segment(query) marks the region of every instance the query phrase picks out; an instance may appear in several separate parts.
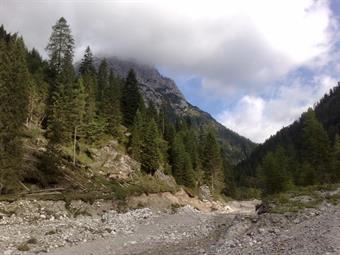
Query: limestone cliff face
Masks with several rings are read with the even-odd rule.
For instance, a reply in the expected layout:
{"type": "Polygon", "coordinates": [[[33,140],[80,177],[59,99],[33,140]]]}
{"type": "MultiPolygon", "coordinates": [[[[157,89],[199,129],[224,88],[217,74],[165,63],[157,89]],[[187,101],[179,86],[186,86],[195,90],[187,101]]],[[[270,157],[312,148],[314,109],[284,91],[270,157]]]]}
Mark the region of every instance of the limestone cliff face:
{"type": "MultiPolygon", "coordinates": [[[[213,126],[216,130],[226,155],[234,164],[246,157],[256,145],[249,140],[228,129],[216,121],[211,115],[192,105],[187,101],[176,85],[174,81],[161,75],[156,68],[129,60],[122,60],[115,57],[106,57],[109,68],[117,75],[123,78],[127,76],[128,72],[131,68],[135,70],[140,89],[146,103],[150,101],[157,107],[164,105],[167,107],[167,111],[174,116],[191,117],[199,126],[204,127],[213,126]]],[[[100,59],[96,59],[97,66],[99,65],[100,59]]]]}

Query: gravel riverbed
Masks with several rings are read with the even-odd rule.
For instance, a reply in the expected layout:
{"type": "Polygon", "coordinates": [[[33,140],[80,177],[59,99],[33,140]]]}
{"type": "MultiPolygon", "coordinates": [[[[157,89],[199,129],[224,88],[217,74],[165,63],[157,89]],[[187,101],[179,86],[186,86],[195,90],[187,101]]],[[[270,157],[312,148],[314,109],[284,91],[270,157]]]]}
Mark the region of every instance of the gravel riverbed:
{"type": "Polygon", "coordinates": [[[119,213],[112,209],[110,202],[98,201],[91,205],[78,201],[73,202],[66,206],[64,202],[22,200],[12,203],[0,203],[0,254],[12,255],[17,254],[38,254],[71,255],[138,254],[161,254],[165,255],[186,254],[190,255],[199,254],[219,255],[226,254],[340,254],[340,206],[323,203],[318,209],[307,209],[300,213],[270,214],[264,214],[259,216],[254,213],[245,213],[241,210],[230,213],[216,211],[203,213],[190,206],[185,206],[166,212],[160,212],[145,208],[119,213]]]}

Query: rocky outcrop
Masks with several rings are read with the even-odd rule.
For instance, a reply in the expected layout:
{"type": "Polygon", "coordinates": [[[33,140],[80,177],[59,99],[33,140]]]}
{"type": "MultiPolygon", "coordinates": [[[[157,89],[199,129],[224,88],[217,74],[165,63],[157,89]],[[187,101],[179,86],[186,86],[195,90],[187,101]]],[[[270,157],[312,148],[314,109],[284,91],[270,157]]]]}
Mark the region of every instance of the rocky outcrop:
{"type": "Polygon", "coordinates": [[[133,177],[133,173],[139,172],[140,168],[140,163],[139,163],[124,153],[119,152],[117,148],[118,144],[117,141],[111,141],[103,147],[99,149],[94,149],[92,148],[88,150],[95,162],[89,165],[92,169],[97,170],[97,173],[104,175],[110,179],[121,180],[127,180],[133,177]]]}

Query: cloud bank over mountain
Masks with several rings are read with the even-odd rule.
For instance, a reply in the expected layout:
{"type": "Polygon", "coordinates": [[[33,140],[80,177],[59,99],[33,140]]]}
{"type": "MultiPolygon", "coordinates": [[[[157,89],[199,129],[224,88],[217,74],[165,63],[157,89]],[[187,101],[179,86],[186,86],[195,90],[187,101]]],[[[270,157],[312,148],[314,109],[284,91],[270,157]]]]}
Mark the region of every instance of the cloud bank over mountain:
{"type": "MultiPolygon", "coordinates": [[[[334,45],[337,28],[337,23],[327,0],[295,0],[277,1],[267,0],[249,1],[245,0],[231,1],[156,1],[152,0],[134,1],[39,1],[1,0],[0,5],[0,21],[11,31],[17,31],[25,37],[28,45],[36,47],[43,52],[50,33],[51,27],[60,16],[64,16],[70,24],[76,41],[76,58],[79,59],[87,45],[91,46],[95,54],[116,56],[124,58],[132,58],[140,62],[163,67],[178,75],[185,74],[200,77],[202,82],[201,89],[221,99],[237,101],[232,108],[225,109],[218,115],[223,124],[257,141],[261,141],[283,124],[297,116],[295,112],[305,108],[296,106],[296,102],[284,97],[295,85],[287,90],[277,88],[276,99],[261,96],[275,85],[277,80],[302,66],[315,70],[329,61],[329,53],[334,45]],[[282,116],[282,122],[276,122],[277,114],[263,114],[278,100],[294,108],[286,113],[290,117],[282,116]],[[259,109],[252,117],[259,115],[256,120],[251,118],[247,124],[238,116],[247,104],[250,110],[259,109]],[[262,134],[255,134],[245,131],[245,126],[253,125],[252,120],[262,127],[262,134]]],[[[312,86],[302,89],[317,95],[312,86]]]]}

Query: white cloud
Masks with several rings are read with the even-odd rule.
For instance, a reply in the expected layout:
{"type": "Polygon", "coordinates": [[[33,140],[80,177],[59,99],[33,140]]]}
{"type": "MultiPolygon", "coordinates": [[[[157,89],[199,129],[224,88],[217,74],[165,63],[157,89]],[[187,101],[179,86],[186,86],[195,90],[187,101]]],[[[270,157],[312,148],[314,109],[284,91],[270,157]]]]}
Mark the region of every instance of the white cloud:
{"type": "Polygon", "coordinates": [[[287,0],[283,1],[263,0],[252,1],[248,0],[229,1],[225,0],[208,1],[192,0],[183,1],[173,0],[109,1],[62,1],[52,0],[48,1],[38,0],[0,0],[0,23],[4,23],[11,31],[19,31],[25,38],[30,46],[37,46],[42,52],[49,37],[51,27],[60,16],[65,16],[69,22],[76,38],[78,59],[88,44],[98,53],[130,58],[171,69],[177,72],[202,76],[204,87],[219,92],[233,92],[239,88],[256,91],[296,67],[328,51],[332,42],[332,34],[329,29],[332,24],[332,14],[327,0],[287,0]]]}
{"type": "Polygon", "coordinates": [[[329,4],[330,0],[286,0],[282,1],[264,0],[217,0],[213,1],[189,0],[149,0],[123,1],[91,0],[77,1],[55,0],[0,0],[0,21],[8,30],[22,34],[30,47],[36,47],[43,53],[48,40],[52,26],[60,16],[64,16],[70,24],[77,43],[76,56],[80,58],[86,46],[90,45],[95,53],[135,59],[141,62],[161,66],[178,75],[187,74],[201,78],[204,91],[209,97],[218,96],[221,101],[227,93],[229,99],[244,95],[233,108],[219,115],[219,120],[228,127],[256,141],[261,142],[283,126],[288,124],[325,92],[335,82],[328,76],[320,76],[310,84],[301,85],[305,82],[297,78],[294,82],[288,81],[276,90],[271,86],[298,67],[304,65],[309,68],[321,70],[327,64],[333,61],[335,68],[338,61],[329,53],[335,43],[338,29],[329,4]],[[273,98],[269,99],[258,96],[271,89],[273,98]]]}
{"type": "Polygon", "coordinates": [[[311,84],[305,85],[298,78],[290,84],[292,85],[280,87],[275,97],[268,99],[261,97],[247,95],[241,98],[231,110],[226,110],[216,118],[224,125],[256,142],[263,142],[273,134],[283,127],[291,123],[300,116],[302,112],[315,103],[336,84],[336,80],[334,78],[327,76],[319,76],[314,79],[311,84]]]}

